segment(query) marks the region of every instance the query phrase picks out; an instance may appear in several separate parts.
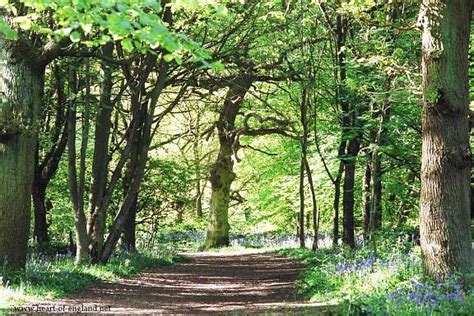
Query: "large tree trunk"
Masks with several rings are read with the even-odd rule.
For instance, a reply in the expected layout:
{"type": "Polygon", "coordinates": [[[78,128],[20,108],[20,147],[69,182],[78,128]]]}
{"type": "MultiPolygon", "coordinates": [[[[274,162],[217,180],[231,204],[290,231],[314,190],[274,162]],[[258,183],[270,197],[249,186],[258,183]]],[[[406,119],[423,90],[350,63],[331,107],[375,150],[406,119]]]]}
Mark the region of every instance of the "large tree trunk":
{"type": "Polygon", "coordinates": [[[4,266],[8,270],[14,270],[23,268],[26,262],[27,244],[29,233],[30,214],[32,186],[34,174],[34,161],[36,144],[36,121],[43,87],[44,69],[37,69],[34,61],[23,54],[17,43],[9,40],[0,34],[0,173],[0,266],[4,266]]]}
{"type": "Polygon", "coordinates": [[[245,95],[249,89],[252,82],[249,78],[243,77],[235,81],[233,86],[230,87],[225,99],[224,104],[218,119],[217,126],[220,146],[217,159],[211,169],[210,176],[211,187],[212,191],[211,196],[208,228],[205,242],[203,246],[204,249],[229,245],[229,234],[228,211],[230,199],[230,191],[232,183],[235,178],[232,159],[235,136],[234,130],[236,117],[244,99],[245,95]]]}
{"type": "Polygon", "coordinates": [[[454,0],[450,1],[432,0],[424,0],[418,22],[423,29],[422,52],[422,70],[423,76],[422,153],[420,211],[420,239],[425,272],[431,275],[444,275],[455,271],[465,273],[472,272],[472,250],[470,232],[470,172],[471,154],[469,142],[468,112],[469,108],[468,53],[472,4],[471,0],[454,0]]]}

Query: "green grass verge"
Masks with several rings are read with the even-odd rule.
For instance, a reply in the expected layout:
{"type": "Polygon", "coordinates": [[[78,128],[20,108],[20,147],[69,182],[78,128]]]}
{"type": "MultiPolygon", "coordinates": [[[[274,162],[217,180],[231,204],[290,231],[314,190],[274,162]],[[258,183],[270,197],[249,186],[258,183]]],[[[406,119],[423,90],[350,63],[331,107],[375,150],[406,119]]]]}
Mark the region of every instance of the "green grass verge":
{"type": "Polygon", "coordinates": [[[138,253],[121,252],[111,258],[106,265],[91,265],[75,266],[73,257],[65,256],[50,256],[32,255],[28,260],[25,270],[8,276],[3,276],[3,287],[0,281],[0,311],[19,305],[44,299],[60,298],[70,294],[77,293],[96,282],[102,280],[112,280],[133,275],[146,269],[170,265],[187,259],[172,252],[164,252],[157,255],[138,253]]]}
{"type": "Polygon", "coordinates": [[[357,251],[338,249],[322,249],[314,252],[308,249],[283,249],[277,253],[305,261],[306,265],[305,271],[298,282],[297,287],[301,295],[314,302],[340,305],[344,315],[364,314],[375,315],[474,315],[474,297],[473,290],[465,284],[460,276],[452,275],[443,280],[435,280],[423,276],[421,260],[419,247],[409,244],[400,243],[379,245],[376,254],[370,248],[363,248],[357,251]]]}

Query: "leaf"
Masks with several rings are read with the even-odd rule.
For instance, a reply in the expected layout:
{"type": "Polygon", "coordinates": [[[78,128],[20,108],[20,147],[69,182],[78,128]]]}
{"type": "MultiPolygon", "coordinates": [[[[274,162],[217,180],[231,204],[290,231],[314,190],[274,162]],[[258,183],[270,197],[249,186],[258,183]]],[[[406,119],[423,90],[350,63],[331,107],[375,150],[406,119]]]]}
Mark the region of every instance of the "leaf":
{"type": "Polygon", "coordinates": [[[91,23],[80,23],[80,25],[83,30],[85,34],[89,34],[92,30],[93,26],[91,23]]]}
{"type": "Polygon", "coordinates": [[[18,37],[17,32],[15,31],[8,25],[5,22],[1,21],[0,22],[0,32],[4,34],[7,38],[14,40],[16,40],[18,37]]]}
{"type": "Polygon", "coordinates": [[[133,42],[130,39],[126,38],[121,41],[121,42],[123,49],[127,52],[132,52],[134,48],[133,42]]]}
{"type": "Polygon", "coordinates": [[[75,31],[74,31],[70,34],[70,38],[73,43],[79,42],[81,40],[81,36],[79,32],[75,31]]]}
{"type": "Polygon", "coordinates": [[[225,67],[223,63],[219,61],[215,61],[217,62],[212,62],[210,65],[211,68],[217,72],[223,72],[225,69],[225,67]]]}
{"type": "Polygon", "coordinates": [[[169,62],[173,60],[174,58],[172,54],[168,54],[164,55],[164,60],[167,62],[169,62]]]}
{"type": "Polygon", "coordinates": [[[25,16],[19,16],[12,19],[12,23],[18,24],[19,27],[24,30],[28,30],[31,29],[33,23],[31,19],[29,17],[25,16]]]}

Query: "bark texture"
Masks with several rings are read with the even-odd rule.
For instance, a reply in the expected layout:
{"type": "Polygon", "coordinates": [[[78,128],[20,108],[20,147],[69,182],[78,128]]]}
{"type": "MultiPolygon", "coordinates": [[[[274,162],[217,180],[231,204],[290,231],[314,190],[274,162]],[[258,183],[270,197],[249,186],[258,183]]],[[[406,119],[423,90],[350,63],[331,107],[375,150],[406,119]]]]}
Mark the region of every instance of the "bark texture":
{"type": "Polygon", "coordinates": [[[16,42],[10,41],[0,34],[0,97],[0,234],[0,265],[9,270],[16,270],[24,267],[26,259],[29,229],[32,186],[34,174],[36,139],[36,121],[41,99],[41,93],[43,85],[44,69],[38,69],[34,63],[16,42]]]}
{"type": "Polygon", "coordinates": [[[454,0],[450,1],[432,0],[424,0],[418,22],[423,31],[422,44],[422,67],[423,77],[422,152],[420,212],[420,238],[425,271],[431,275],[445,274],[455,272],[470,272],[472,268],[472,250],[470,232],[470,175],[471,153],[469,143],[468,113],[469,107],[468,68],[468,53],[472,5],[470,0],[454,0]]]}

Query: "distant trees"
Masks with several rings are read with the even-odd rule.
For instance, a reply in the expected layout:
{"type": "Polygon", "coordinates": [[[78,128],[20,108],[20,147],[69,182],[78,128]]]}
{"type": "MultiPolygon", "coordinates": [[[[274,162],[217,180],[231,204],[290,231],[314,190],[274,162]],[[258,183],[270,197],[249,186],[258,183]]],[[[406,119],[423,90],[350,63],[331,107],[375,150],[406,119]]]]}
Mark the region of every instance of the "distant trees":
{"type": "Polygon", "coordinates": [[[424,267],[427,273],[434,276],[439,274],[443,275],[454,272],[471,273],[473,263],[470,230],[470,168],[472,159],[469,141],[469,126],[468,121],[469,103],[468,58],[472,9],[472,0],[432,1],[424,0],[422,5],[417,24],[422,30],[423,111],[422,120],[423,135],[420,206],[420,233],[424,267]]]}

